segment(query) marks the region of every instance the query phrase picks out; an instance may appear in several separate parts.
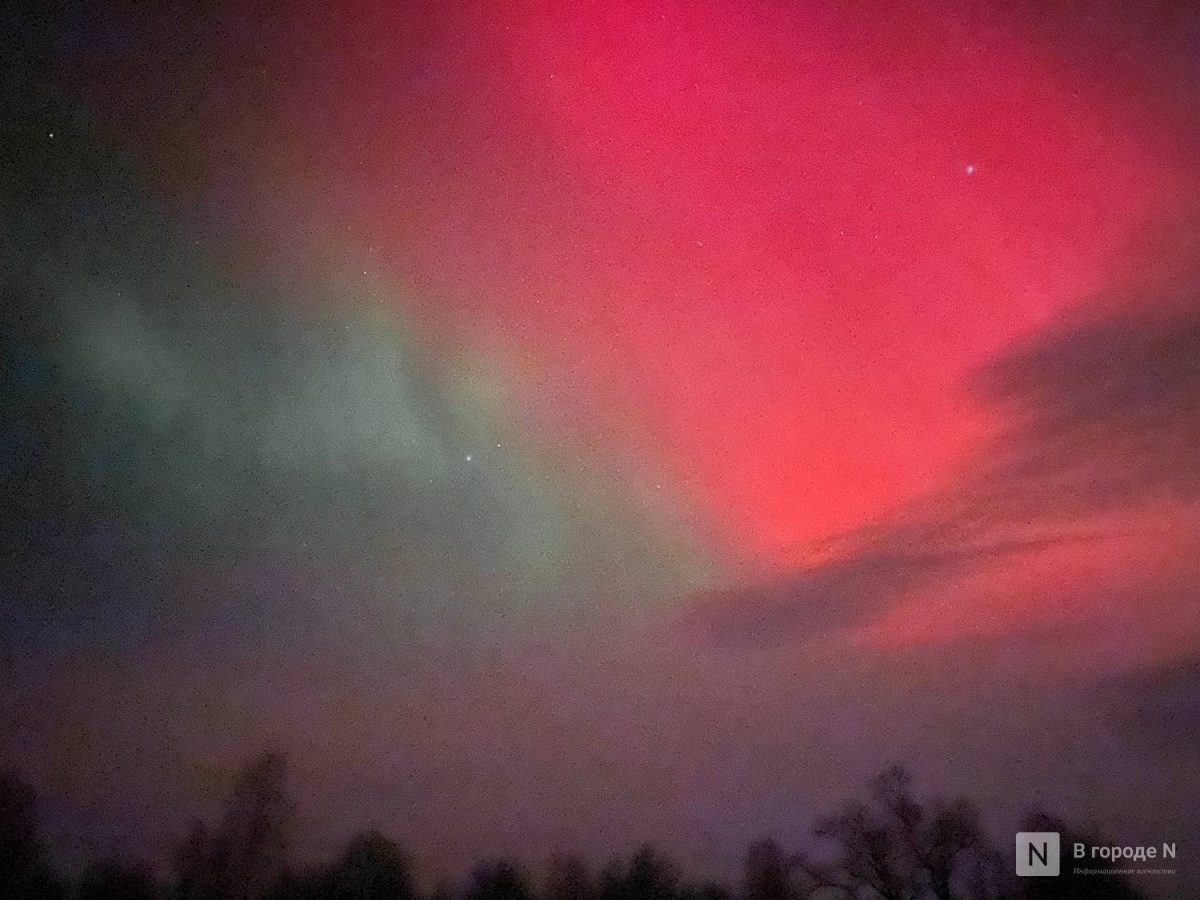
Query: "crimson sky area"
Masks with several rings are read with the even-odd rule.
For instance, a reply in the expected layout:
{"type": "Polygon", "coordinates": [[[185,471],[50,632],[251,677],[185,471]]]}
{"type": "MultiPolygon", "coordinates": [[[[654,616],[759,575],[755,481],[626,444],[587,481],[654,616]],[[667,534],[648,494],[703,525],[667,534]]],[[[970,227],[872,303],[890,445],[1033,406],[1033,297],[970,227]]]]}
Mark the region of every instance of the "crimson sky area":
{"type": "Polygon", "coordinates": [[[189,813],[211,807],[238,761],[268,743],[286,747],[302,784],[303,851],[318,856],[361,825],[385,823],[431,876],[454,876],[480,856],[579,850],[598,859],[654,839],[691,866],[731,873],[746,842],[767,833],[789,842],[888,760],[904,760],[924,790],[970,792],[990,809],[1001,834],[1032,805],[1051,806],[1137,845],[1198,835],[1200,696],[1200,205],[1200,18],[1175,4],[1000,4],[364,2],[94,7],[4,12],[2,285],[4,561],[0,576],[1,762],[21,768],[46,798],[51,836],[66,859],[120,853],[162,860],[189,813]]]}

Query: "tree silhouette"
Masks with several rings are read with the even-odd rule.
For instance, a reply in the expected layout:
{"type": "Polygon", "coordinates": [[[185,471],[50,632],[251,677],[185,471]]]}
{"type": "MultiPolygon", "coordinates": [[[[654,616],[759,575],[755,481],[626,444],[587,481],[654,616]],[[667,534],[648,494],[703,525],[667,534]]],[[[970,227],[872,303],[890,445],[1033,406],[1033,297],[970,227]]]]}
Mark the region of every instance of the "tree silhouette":
{"type": "Polygon", "coordinates": [[[543,900],[597,900],[598,887],[586,862],[577,856],[568,855],[555,857],[551,862],[543,893],[543,900]]]}
{"type": "Polygon", "coordinates": [[[685,884],[680,893],[681,900],[731,900],[731,894],[727,886],[718,882],[708,881],[695,884],[685,884]]]}
{"type": "MultiPolygon", "coordinates": [[[[149,871],[112,861],[91,866],[80,879],[74,900],[326,900],[731,900],[729,889],[717,882],[684,882],[677,867],[650,844],[641,846],[627,861],[614,860],[596,877],[582,858],[569,855],[552,859],[542,890],[535,893],[518,865],[501,859],[477,865],[462,893],[441,885],[428,895],[417,891],[409,858],[398,845],[375,829],[355,836],[333,864],[297,872],[285,868],[291,809],[286,790],[286,765],[282,754],[265,752],[239,769],[215,828],[197,820],[175,852],[176,882],[165,890],[149,871]]],[[[974,807],[966,799],[915,801],[907,772],[892,766],[871,781],[867,798],[819,821],[815,833],[828,852],[788,855],[775,841],[763,840],[747,849],[738,900],[1143,900],[1122,874],[1074,875],[1070,861],[1072,845],[1109,846],[1111,842],[1067,825],[1062,820],[1038,811],[1025,819],[1021,830],[1059,832],[1063,851],[1062,875],[1055,878],[1017,878],[1013,866],[1012,845],[1006,842],[1002,851],[986,837],[974,807]]],[[[14,774],[0,771],[0,900],[66,900],[67,890],[48,864],[38,833],[34,790],[14,774]]]]}
{"type": "Polygon", "coordinates": [[[999,891],[994,854],[981,832],[975,810],[966,800],[936,801],[928,811],[911,797],[909,775],[894,765],[871,782],[870,802],[850,804],[841,814],[822,820],[815,834],[835,845],[835,858],[830,864],[816,864],[803,855],[796,857],[797,868],[803,873],[809,897],[822,890],[826,895],[891,900],[993,900],[999,891]]]}
{"type": "Polygon", "coordinates": [[[516,865],[504,860],[498,860],[478,865],[472,874],[465,900],[533,900],[533,895],[526,877],[516,865]]]}
{"type": "Polygon", "coordinates": [[[146,869],[125,864],[118,861],[107,861],[92,866],[82,875],[76,896],[78,900],[156,900],[160,895],[159,885],[153,875],[146,869]]]}
{"type": "Polygon", "coordinates": [[[601,900],[678,900],[680,893],[680,877],[675,865],[657,852],[652,845],[645,844],[635,853],[627,868],[615,863],[607,867],[601,878],[600,893],[601,900]]]}
{"type": "MultiPolygon", "coordinates": [[[[1019,896],[1020,900],[1141,900],[1143,894],[1132,887],[1122,874],[1100,874],[1076,875],[1070,862],[1073,844],[1078,842],[1088,846],[1110,846],[1112,842],[1095,835],[1085,834],[1073,829],[1060,819],[1042,812],[1035,812],[1025,819],[1021,829],[1033,832],[1059,832],[1062,858],[1061,873],[1058,878],[1023,878],[1019,896]]],[[[1084,867],[1090,867],[1095,863],[1085,863],[1084,867]]]]}
{"type": "Polygon", "coordinates": [[[322,867],[300,872],[284,871],[265,895],[266,900],[325,900],[327,887],[327,871],[322,867]]]}
{"type": "Polygon", "coordinates": [[[0,896],[9,900],[54,900],[65,896],[66,891],[47,861],[38,830],[35,791],[14,773],[0,770],[0,896]]]}
{"type": "Polygon", "coordinates": [[[267,751],[248,764],[238,773],[226,802],[219,826],[213,833],[201,822],[196,822],[176,854],[178,900],[255,900],[264,896],[283,874],[292,808],[285,789],[286,761],[281,754],[267,751]]]}
{"type": "Polygon", "coordinates": [[[332,900],[415,900],[416,895],[408,858],[396,844],[377,831],[373,830],[354,838],[326,875],[323,896],[332,900]]]}
{"type": "MultiPolygon", "coordinates": [[[[1121,874],[1073,877],[1064,857],[1063,874],[1055,878],[1016,878],[1011,851],[1001,852],[987,840],[972,804],[963,799],[933,801],[927,809],[911,798],[909,777],[903,769],[893,766],[871,781],[870,802],[850,804],[841,814],[821,820],[815,834],[834,845],[833,859],[819,864],[802,853],[792,859],[803,883],[801,895],[810,898],[848,898],[852,900],[1083,900],[1138,900],[1142,897],[1121,874]]],[[[1060,820],[1038,812],[1025,820],[1023,831],[1058,831],[1065,854],[1073,842],[1106,846],[1109,842],[1080,834],[1060,820]]],[[[758,869],[771,869],[761,861],[758,869]]]]}
{"type": "Polygon", "coordinates": [[[765,840],[752,845],[747,852],[740,895],[741,900],[795,900],[797,893],[792,881],[790,860],[779,845],[774,840],[765,840]]]}
{"type": "Polygon", "coordinates": [[[174,860],[176,879],[174,894],[177,900],[215,900],[219,895],[216,875],[214,869],[212,840],[204,823],[197,820],[191,823],[187,836],[176,848],[174,860]]]}

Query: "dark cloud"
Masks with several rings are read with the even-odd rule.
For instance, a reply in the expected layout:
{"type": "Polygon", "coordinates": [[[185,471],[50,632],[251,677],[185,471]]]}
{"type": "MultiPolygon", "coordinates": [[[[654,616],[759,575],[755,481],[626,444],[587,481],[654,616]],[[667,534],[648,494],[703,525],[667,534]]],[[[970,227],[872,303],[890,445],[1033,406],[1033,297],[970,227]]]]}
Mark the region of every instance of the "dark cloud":
{"type": "Polygon", "coordinates": [[[1196,448],[1200,446],[1200,275],[1175,289],[1183,295],[1154,297],[1153,301],[1052,332],[990,364],[975,381],[985,397],[1010,416],[1007,435],[992,449],[987,482],[1013,494],[1038,494],[1050,508],[1075,512],[1161,500],[1192,499],[1200,490],[1200,466],[1196,466],[1196,448]]]}
{"type": "Polygon", "coordinates": [[[764,584],[715,591],[697,599],[687,613],[689,624],[711,634],[721,644],[760,646],[794,639],[797,635],[814,636],[869,618],[915,589],[948,581],[987,563],[1044,549],[1046,540],[1003,541],[985,546],[910,546],[874,544],[846,556],[764,584]]]}
{"type": "Polygon", "coordinates": [[[1001,429],[946,487],[923,497],[891,517],[846,537],[828,560],[769,583],[735,587],[697,599],[688,612],[689,621],[722,643],[762,645],[808,638],[871,619],[915,589],[945,589],[998,558],[1032,554],[1055,544],[1101,537],[1116,518],[1151,505],[1188,508],[1200,497],[1200,274],[1190,254],[1152,252],[1140,262],[1141,286],[1113,290],[1083,306],[1072,321],[1050,329],[995,359],[971,377],[970,387],[1002,421],[1001,429]]]}

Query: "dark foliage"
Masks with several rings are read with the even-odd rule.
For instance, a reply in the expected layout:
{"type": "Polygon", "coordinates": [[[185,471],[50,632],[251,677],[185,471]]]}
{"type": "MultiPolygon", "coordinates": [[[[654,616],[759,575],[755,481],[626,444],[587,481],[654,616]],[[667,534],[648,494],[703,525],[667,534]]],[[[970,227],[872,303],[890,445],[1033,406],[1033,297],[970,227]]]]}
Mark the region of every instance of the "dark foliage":
{"type": "Polygon", "coordinates": [[[472,875],[466,895],[466,900],[533,900],[532,890],[524,873],[512,863],[502,860],[482,864],[476,868],[472,875]]]}
{"type": "MultiPolygon", "coordinates": [[[[1139,900],[1141,893],[1133,889],[1123,876],[1106,874],[1075,875],[1072,870],[1071,849],[1076,842],[1092,847],[1111,843],[1095,835],[1085,834],[1071,828],[1060,819],[1040,812],[1029,816],[1022,825],[1023,830],[1033,832],[1059,832],[1062,856],[1062,874],[1057,878],[1024,878],[1019,900],[1139,900]]],[[[1086,863],[1080,867],[1089,868],[1095,863],[1086,863]]]]}
{"type": "MultiPolygon", "coordinates": [[[[1027,817],[1022,830],[1059,832],[1063,850],[1062,875],[1056,878],[1017,878],[1012,872],[1012,855],[991,844],[972,805],[963,798],[920,803],[912,797],[909,776],[899,766],[888,769],[871,782],[868,798],[820,821],[814,833],[825,852],[792,854],[770,839],[750,846],[736,895],[719,883],[685,881],[675,864],[650,845],[643,845],[627,860],[614,860],[596,875],[581,857],[564,856],[553,859],[539,890],[516,863],[501,859],[479,864],[460,890],[443,883],[423,894],[416,886],[410,859],[394,841],[374,830],[355,836],[332,864],[307,871],[290,870],[286,863],[291,814],[282,755],[264,752],[238,773],[216,826],[196,822],[178,847],[172,882],[160,883],[150,871],[113,861],[96,864],[83,874],[73,895],[77,900],[1076,900],[1138,900],[1143,896],[1120,874],[1073,874],[1069,850],[1075,843],[1102,847],[1110,843],[1040,812],[1027,817]]],[[[0,900],[65,900],[70,895],[47,861],[38,834],[34,791],[14,775],[0,772],[0,900]]]]}
{"type": "Polygon", "coordinates": [[[408,858],[396,844],[377,831],[371,831],[353,839],[343,854],[334,864],[324,879],[325,886],[323,896],[329,900],[415,900],[416,894],[408,858]]]}
{"type": "Polygon", "coordinates": [[[598,886],[586,862],[578,856],[557,856],[551,863],[542,895],[542,900],[596,900],[598,893],[598,886]]]}
{"type": "Polygon", "coordinates": [[[602,873],[600,889],[600,900],[679,900],[681,892],[679,872],[671,862],[657,853],[651,845],[644,845],[634,854],[627,867],[615,862],[602,873]]]}
{"type": "Polygon", "coordinates": [[[0,771],[0,896],[9,900],[56,900],[65,896],[66,891],[49,866],[39,837],[35,793],[27,784],[13,773],[0,771]]]}
{"type": "Polygon", "coordinates": [[[793,877],[791,862],[781,847],[774,840],[765,840],[750,846],[746,856],[740,900],[796,900],[798,893],[793,877]]]}
{"type": "Polygon", "coordinates": [[[118,861],[101,862],[90,868],[82,875],[76,895],[78,900],[156,900],[160,895],[160,888],[152,873],[146,869],[125,864],[118,861]]]}
{"type": "Polygon", "coordinates": [[[221,822],[214,832],[200,822],[194,823],[176,858],[177,881],[175,895],[180,900],[258,900],[280,879],[284,870],[291,810],[285,787],[286,762],[281,754],[266,752],[242,769],[227,800],[221,822]]]}

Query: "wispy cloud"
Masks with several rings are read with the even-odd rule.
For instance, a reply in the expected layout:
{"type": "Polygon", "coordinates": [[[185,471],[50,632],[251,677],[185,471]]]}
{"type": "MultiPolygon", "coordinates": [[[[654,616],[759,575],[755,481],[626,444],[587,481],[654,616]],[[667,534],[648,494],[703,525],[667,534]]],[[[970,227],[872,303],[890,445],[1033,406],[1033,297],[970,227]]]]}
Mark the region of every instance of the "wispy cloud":
{"type": "Polygon", "coordinates": [[[1071,515],[1148,502],[1190,500],[1200,493],[1200,466],[1196,465],[1200,436],[1200,274],[1171,292],[1106,316],[1054,330],[1000,358],[980,372],[974,384],[988,400],[1009,416],[1007,432],[991,450],[985,468],[985,485],[1036,512],[1052,515],[1071,515]]]}
{"type": "Polygon", "coordinates": [[[719,643],[762,645],[805,639],[872,620],[915,591],[944,591],[987,565],[1036,554],[1055,545],[1110,537],[1140,511],[1191,508],[1200,497],[1200,269],[1173,256],[1143,259],[1142,273],[1170,273],[1147,287],[1115,289],[1080,308],[1071,320],[1046,330],[990,362],[972,375],[967,386],[1001,422],[997,434],[943,487],[920,498],[894,514],[848,536],[822,561],[763,583],[738,585],[694,599],[686,620],[719,643]]]}

